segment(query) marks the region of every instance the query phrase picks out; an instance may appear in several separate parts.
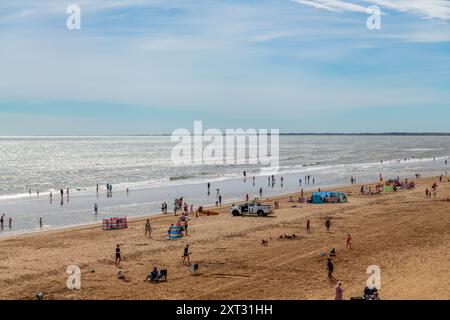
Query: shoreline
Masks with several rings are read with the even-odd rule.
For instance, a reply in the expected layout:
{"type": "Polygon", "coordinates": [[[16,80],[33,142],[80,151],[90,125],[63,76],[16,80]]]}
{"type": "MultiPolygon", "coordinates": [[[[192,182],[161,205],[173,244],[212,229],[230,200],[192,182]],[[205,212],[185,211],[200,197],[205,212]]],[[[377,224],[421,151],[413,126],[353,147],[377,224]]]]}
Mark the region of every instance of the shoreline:
{"type": "MultiPolygon", "coordinates": [[[[17,233],[0,235],[0,241],[17,237],[30,236],[37,234],[42,234],[86,229],[90,229],[101,225],[103,221],[95,221],[71,225],[39,230],[33,230],[17,231],[17,233]]],[[[152,219],[162,217],[173,216],[173,213],[164,214],[160,212],[152,212],[145,214],[134,216],[130,216],[122,215],[127,217],[128,222],[141,222],[147,219],[152,219]]],[[[344,185],[326,185],[315,187],[312,185],[308,185],[304,187],[305,194],[309,194],[319,188],[325,190],[329,188],[334,188],[337,190],[342,190],[356,186],[349,184],[344,185]]],[[[245,199],[239,199],[235,198],[235,199],[223,201],[222,206],[218,207],[211,205],[203,205],[203,209],[210,210],[219,209],[222,207],[227,207],[234,203],[245,202],[245,199]]],[[[272,194],[268,197],[264,197],[261,199],[270,199],[272,200],[298,194],[300,191],[295,191],[289,190],[289,191],[272,194]]],[[[439,179],[439,177],[433,176],[423,176],[422,179],[431,178],[439,179]]],[[[378,182],[364,182],[363,185],[372,185],[378,182]]],[[[362,184],[356,183],[357,186],[362,184]]],[[[196,209],[199,205],[195,205],[196,209]]],[[[410,180],[415,180],[411,178],[410,180]]]]}

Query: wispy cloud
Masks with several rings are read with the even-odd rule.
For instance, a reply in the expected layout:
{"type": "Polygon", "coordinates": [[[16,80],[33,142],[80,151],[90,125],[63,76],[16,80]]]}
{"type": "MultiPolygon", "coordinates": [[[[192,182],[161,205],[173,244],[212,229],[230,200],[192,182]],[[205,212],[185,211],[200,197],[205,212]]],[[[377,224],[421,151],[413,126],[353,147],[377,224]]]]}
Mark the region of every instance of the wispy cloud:
{"type": "Polygon", "coordinates": [[[368,5],[374,4],[379,6],[383,9],[387,9],[403,13],[413,14],[423,18],[434,19],[438,19],[446,21],[450,20],[450,1],[446,0],[356,0],[353,2],[337,0],[291,0],[296,3],[330,11],[345,12],[355,12],[366,13],[366,9],[368,5]]]}
{"type": "Polygon", "coordinates": [[[319,9],[324,9],[329,11],[346,12],[351,12],[366,13],[366,7],[358,4],[337,0],[291,0],[294,2],[318,8],[319,9]]]}

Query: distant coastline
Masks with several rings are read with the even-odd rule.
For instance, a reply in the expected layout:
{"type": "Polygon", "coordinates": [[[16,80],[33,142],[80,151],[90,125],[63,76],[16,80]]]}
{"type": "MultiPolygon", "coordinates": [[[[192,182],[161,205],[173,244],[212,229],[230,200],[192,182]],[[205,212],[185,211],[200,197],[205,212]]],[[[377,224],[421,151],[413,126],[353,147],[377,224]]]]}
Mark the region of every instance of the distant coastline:
{"type": "MultiPolygon", "coordinates": [[[[450,136],[450,132],[383,132],[377,133],[373,132],[361,133],[347,133],[327,132],[317,133],[307,132],[303,133],[289,132],[280,132],[279,135],[282,136],[450,136]]],[[[0,135],[0,138],[20,138],[18,139],[27,138],[72,138],[101,137],[162,137],[171,136],[171,133],[163,133],[161,134],[134,134],[112,135],[22,135],[4,136],[0,135]]]]}

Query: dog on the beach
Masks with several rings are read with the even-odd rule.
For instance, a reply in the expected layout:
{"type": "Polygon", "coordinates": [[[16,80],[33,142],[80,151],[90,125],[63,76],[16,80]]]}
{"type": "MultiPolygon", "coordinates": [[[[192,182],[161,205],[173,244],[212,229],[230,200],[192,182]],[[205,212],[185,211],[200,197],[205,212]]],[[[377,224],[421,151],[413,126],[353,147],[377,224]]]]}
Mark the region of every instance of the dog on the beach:
{"type": "Polygon", "coordinates": [[[264,240],[261,241],[261,245],[264,246],[268,246],[269,240],[262,239],[264,240]]]}

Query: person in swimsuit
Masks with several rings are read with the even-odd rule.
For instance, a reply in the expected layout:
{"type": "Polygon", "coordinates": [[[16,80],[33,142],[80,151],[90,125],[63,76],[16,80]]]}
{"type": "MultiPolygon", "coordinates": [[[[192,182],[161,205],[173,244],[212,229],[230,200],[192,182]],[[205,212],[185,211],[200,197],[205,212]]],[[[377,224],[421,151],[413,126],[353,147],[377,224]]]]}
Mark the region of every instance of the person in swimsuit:
{"type": "Polygon", "coordinates": [[[120,244],[117,244],[115,251],[115,263],[116,267],[120,267],[120,262],[122,261],[121,254],[120,244]]]}
{"type": "Polygon", "coordinates": [[[334,266],[331,259],[329,257],[327,260],[328,279],[334,281],[336,280],[333,275],[334,270],[334,266]]]}
{"type": "Polygon", "coordinates": [[[145,236],[147,236],[147,233],[149,238],[152,238],[152,230],[151,226],[150,221],[149,219],[146,220],[145,229],[145,236]]]}
{"type": "Polygon", "coordinates": [[[190,261],[190,257],[189,259],[190,254],[189,249],[189,245],[188,243],[184,249],[184,252],[182,258],[182,263],[185,264],[185,263],[186,258],[189,265],[190,261]]]}
{"type": "Polygon", "coordinates": [[[188,221],[186,220],[184,224],[184,229],[186,237],[188,234],[188,221]]]}
{"type": "Polygon", "coordinates": [[[351,249],[352,247],[352,238],[350,234],[348,234],[346,242],[346,245],[347,249],[351,249]]]}

